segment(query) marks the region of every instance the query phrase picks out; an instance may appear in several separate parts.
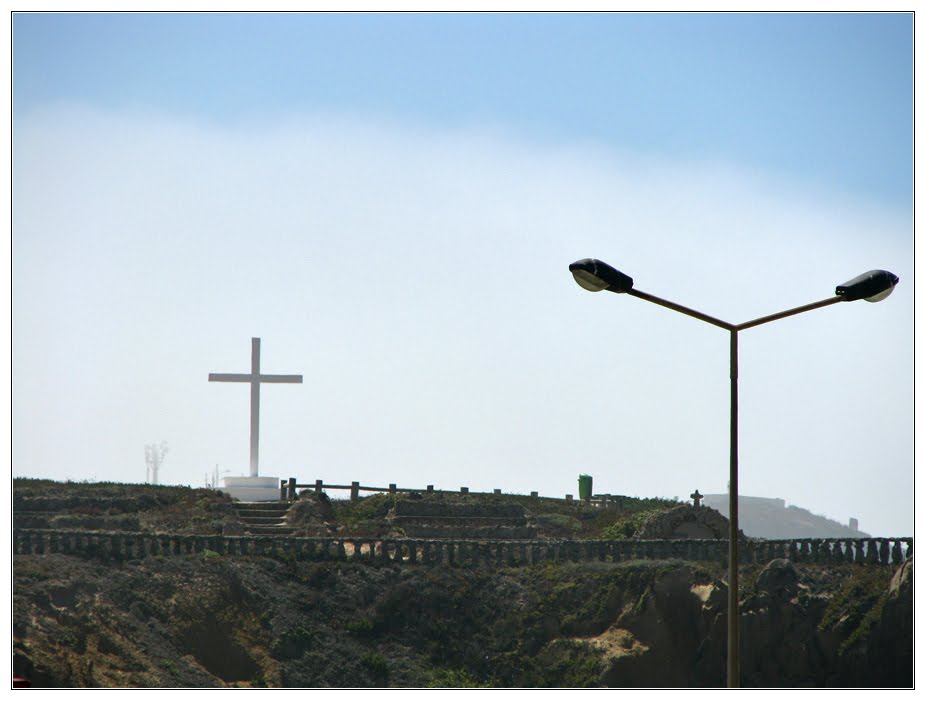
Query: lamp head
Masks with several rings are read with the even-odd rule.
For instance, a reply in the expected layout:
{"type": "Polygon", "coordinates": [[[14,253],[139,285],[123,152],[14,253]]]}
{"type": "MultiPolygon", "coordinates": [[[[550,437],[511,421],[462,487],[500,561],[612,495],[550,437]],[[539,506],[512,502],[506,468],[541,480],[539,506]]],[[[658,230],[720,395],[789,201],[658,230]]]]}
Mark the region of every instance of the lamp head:
{"type": "Polygon", "coordinates": [[[570,264],[569,269],[578,284],[585,289],[591,291],[598,291],[607,290],[617,293],[625,293],[633,288],[633,279],[601,261],[596,259],[583,259],[570,264]]]}
{"type": "Polygon", "coordinates": [[[899,280],[897,276],[885,270],[873,270],[862,274],[836,287],[835,294],[843,297],[845,301],[854,301],[860,299],[864,299],[869,302],[878,302],[890,295],[899,280]]]}

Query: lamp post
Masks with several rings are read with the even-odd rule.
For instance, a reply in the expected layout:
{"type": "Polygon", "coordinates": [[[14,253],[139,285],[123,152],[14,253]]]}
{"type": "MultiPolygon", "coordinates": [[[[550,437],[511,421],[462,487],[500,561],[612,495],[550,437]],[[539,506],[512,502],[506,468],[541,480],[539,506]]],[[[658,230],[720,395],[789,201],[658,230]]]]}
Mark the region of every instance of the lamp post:
{"type": "Polygon", "coordinates": [[[738,332],[777,320],[837,303],[862,299],[871,302],[881,301],[888,296],[899,281],[897,276],[885,270],[872,270],[836,287],[835,296],[739,324],[733,324],[636,289],[631,277],[596,259],[582,259],[571,264],[569,268],[579,286],[590,291],[608,291],[631,295],[687,315],[729,331],[730,335],[730,447],[728,560],[729,568],[728,609],[727,687],[739,687],[738,522],[738,332]]]}

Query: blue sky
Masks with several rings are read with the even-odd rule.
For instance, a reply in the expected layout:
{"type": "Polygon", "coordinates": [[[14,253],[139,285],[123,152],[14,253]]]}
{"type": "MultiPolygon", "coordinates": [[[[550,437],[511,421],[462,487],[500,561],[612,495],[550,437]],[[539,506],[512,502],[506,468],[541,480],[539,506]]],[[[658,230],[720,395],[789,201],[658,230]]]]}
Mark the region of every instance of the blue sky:
{"type": "Polygon", "coordinates": [[[243,387],[209,385],[208,372],[245,372],[251,336],[262,336],[265,372],[305,375],[305,385],[262,390],[262,474],[331,480],[575,494],[578,473],[594,474],[596,491],[668,497],[725,490],[727,430],[726,338],[720,331],[633,299],[587,294],[573,283],[566,266],[578,257],[600,257],[631,274],[641,289],[735,322],[827,297],[835,285],[871,268],[892,269],[902,282],[886,302],[844,304],[746,332],[741,340],[741,493],[774,497],[887,536],[911,532],[913,519],[912,176],[913,43],[911,14],[49,14],[15,14],[13,26],[13,473],[54,478],[143,480],[145,443],[169,443],[162,481],[197,485],[216,465],[234,475],[247,472],[247,394],[243,387]],[[859,413],[860,396],[880,410],[859,413]]]}
{"type": "Polygon", "coordinates": [[[912,204],[912,20],[909,14],[445,14],[239,14],[21,15],[16,17],[15,107],[17,116],[51,101],[70,99],[111,107],[131,106],[194,115],[225,123],[308,110],[332,111],[443,126],[497,125],[534,138],[553,141],[587,140],[671,158],[732,160],[819,183],[832,183],[906,205],[912,204]]]}

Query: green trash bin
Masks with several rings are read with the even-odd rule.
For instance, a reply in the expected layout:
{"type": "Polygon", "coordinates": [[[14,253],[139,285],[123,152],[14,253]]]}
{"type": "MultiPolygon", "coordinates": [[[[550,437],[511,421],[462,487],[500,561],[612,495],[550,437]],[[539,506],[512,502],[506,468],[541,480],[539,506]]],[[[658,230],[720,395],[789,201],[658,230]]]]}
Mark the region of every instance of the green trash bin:
{"type": "Polygon", "coordinates": [[[578,479],[579,487],[579,498],[582,500],[587,500],[591,498],[592,494],[592,476],[584,474],[580,474],[578,479]]]}

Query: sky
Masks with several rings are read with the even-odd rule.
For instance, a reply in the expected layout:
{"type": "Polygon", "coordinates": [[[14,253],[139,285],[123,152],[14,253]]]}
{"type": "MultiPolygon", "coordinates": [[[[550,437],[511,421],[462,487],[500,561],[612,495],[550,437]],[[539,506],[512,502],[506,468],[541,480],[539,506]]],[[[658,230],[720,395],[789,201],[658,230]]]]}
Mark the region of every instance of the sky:
{"type": "Polygon", "coordinates": [[[527,493],[578,494],[578,474],[591,474],[595,493],[674,498],[726,492],[729,469],[729,337],[725,331],[630,296],[588,292],[575,285],[567,266],[577,258],[598,257],[632,276],[638,289],[735,323],[831,297],[835,286],[869,269],[890,269],[901,282],[883,303],[842,303],[739,333],[739,490],[744,495],[774,497],[878,536],[912,535],[914,515],[913,19],[908,14],[529,14],[163,14],[19,13],[13,15],[12,118],[12,474],[61,480],[144,482],[146,444],[168,443],[159,481],[203,487],[211,477],[248,474],[249,404],[245,385],[208,383],[208,373],[248,373],[251,337],[261,337],[263,373],[303,375],[303,384],[261,387],[260,474],[299,481],[527,493]]]}

